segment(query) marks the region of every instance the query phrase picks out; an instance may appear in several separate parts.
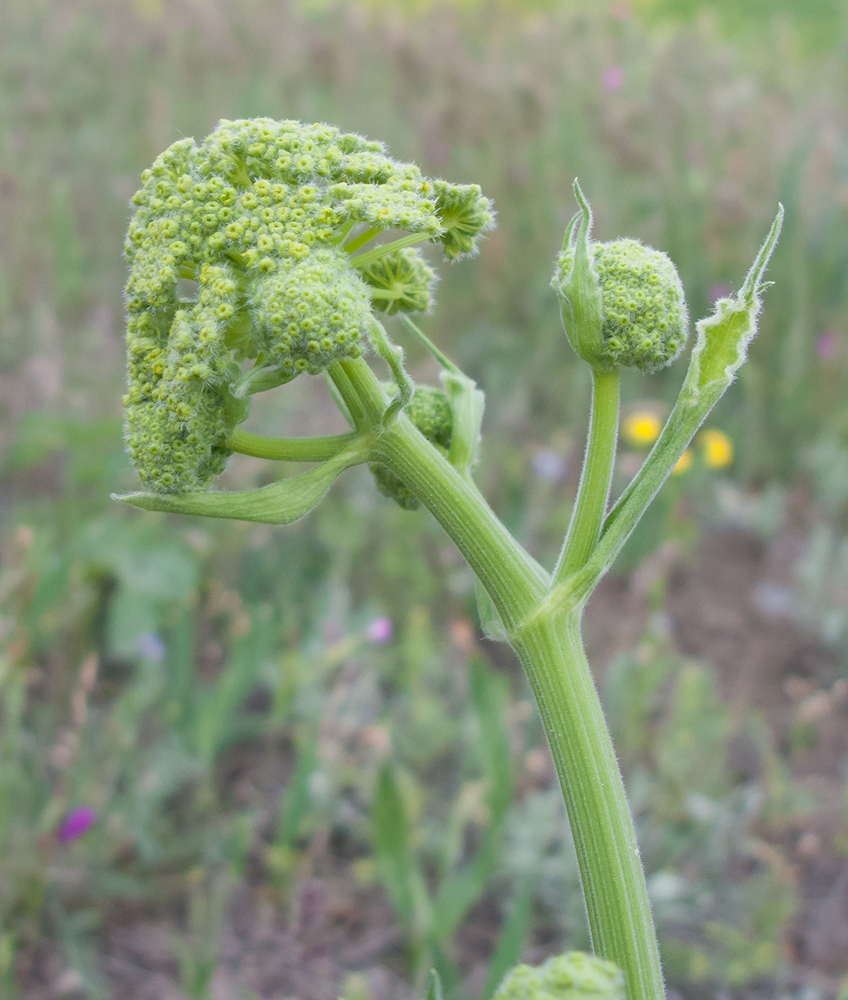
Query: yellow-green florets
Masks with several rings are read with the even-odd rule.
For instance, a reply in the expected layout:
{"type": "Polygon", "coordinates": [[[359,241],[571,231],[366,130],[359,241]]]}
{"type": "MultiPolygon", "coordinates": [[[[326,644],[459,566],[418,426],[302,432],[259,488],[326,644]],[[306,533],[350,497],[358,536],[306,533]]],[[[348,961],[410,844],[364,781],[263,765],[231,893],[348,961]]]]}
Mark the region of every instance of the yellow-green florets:
{"type": "MultiPolygon", "coordinates": [[[[609,367],[634,366],[646,372],[654,372],[671,363],[684,348],[688,333],[688,315],[683,288],[675,266],[667,255],[631,239],[621,239],[607,243],[590,242],[589,249],[602,294],[601,361],[609,367]]],[[[569,246],[559,256],[553,282],[554,287],[562,287],[574,263],[574,248],[569,246]]]]}
{"type": "Polygon", "coordinates": [[[519,965],[510,970],[494,995],[494,1000],[624,1000],[624,984],[622,972],[612,962],[581,952],[571,952],[550,959],[539,967],[519,965]]]}
{"type": "MultiPolygon", "coordinates": [[[[404,412],[418,430],[441,451],[446,454],[450,448],[453,426],[452,412],[448,398],[442,390],[429,386],[422,385],[416,387],[412,397],[404,412]]],[[[383,465],[373,464],[371,470],[379,491],[385,496],[393,500],[404,509],[413,510],[420,506],[419,500],[404,482],[393,472],[383,465]]]]}
{"type": "Polygon", "coordinates": [[[156,491],[202,490],[227,459],[227,438],[247,410],[236,398],[303,373],[317,374],[335,361],[361,355],[371,308],[427,308],[432,272],[414,250],[389,253],[381,275],[379,248],[357,255],[354,250],[386,230],[400,230],[440,244],[448,259],[473,250],[480,235],[494,224],[490,203],[474,185],[452,185],[424,177],[416,166],[391,160],[382,144],[325,125],[263,119],[223,121],[199,146],[191,139],[178,140],[144,172],[125,246],[131,272],[127,286],[129,383],[126,399],[126,445],[142,480],[156,491]],[[256,359],[256,377],[244,378],[239,365],[246,359],[256,359]],[[371,295],[380,284],[394,294],[404,285],[395,299],[371,295]],[[392,259],[396,283],[386,284],[392,259]]]}

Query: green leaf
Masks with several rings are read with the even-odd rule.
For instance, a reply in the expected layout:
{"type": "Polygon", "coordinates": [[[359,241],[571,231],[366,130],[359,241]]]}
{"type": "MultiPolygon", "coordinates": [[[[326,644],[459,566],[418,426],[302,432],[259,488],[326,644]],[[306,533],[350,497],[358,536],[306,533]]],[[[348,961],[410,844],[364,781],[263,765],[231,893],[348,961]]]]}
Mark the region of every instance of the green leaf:
{"type": "Polygon", "coordinates": [[[508,636],[500,615],[482,583],[478,580],[476,586],[477,607],[481,626],[484,634],[488,639],[499,642],[508,642],[508,636]]]}
{"type": "Polygon", "coordinates": [[[444,1000],[443,990],[440,978],[436,970],[431,968],[427,981],[424,995],[422,1000],[444,1000]]]}
{"type": "Polygon", "coordinates": [[[286,793],[280,806],[275,845],[290,848],[294,846],[301,823],[308,812],[310,803],[309,781],[317,766],[319,747],[317,733],[310,729],[299,747],[296,764],[286,793]]]}
{"type": "Polygon", "coordinates": [[[481,896],[497,868],[501,830],[500,824],[486,829],[481,843],[472,860],[459,870],[449,872],[441,883],[436,901],[433,908],[433,932],[436,939],[442,941],[448,939],[462,922],[481,896]]]}
{"type": "Polygon", "coordinates": [[[508,728],[504,716],[504,705],[506,694],[504,678],[493,671],[481,657],[473,657],[470,663],[470,683],[472,703],[477,717],[483,759],[489,786],[487,798],[492,820],[490,828],[500,821],[511,803],[513,786],[513,770],[508,728]]]}
{"type": "Polygon", "coordinates": [[[474,657],[470,664],[471,698],[479,735],[479,749],[487,779],[486,803],[489,811],[489,819],[479,847],[471,860],[461,870],[450,872],[442,881],[433,914],[434,933],[439,940],[444,940],[454,931],[480,897],[497,869],[503,823],[512,800],[513,786],[513,772],[508,730],[504,718],[505,685],[502,678],[489,668],[483,658],[474,657]]]}
{"type": "Polygon", "coordinates": [[[147,510],[221,518],[227,518],[279,525],[292,523],[307,513],[318,504],[339,474],[348,468],[369,461],[369,445],[361,439],[353,442],[335,456],[314,469],[295,477],[254,490],[241,492],[211,492],[176,494],[158,494],[142,492],[120,495],[112,494],[113,499],[147,510]]]}
{"type": "Polygon", "coordinates": [[[518,963],[531,924],[533,912],[532,904],[535,887],[535,879],[525,883],[514,904],[500,933],[494,952],[490,961],[484,988],[481,994],[481,1000],[489,1000],[497,987],[509,969],[518,963]]]}
{"type": "Polygon", "coordinates": [[[575,178],[573,188],[580,210],[567,227],[563,244],[563,251],[573,250],[571,266],[566,274],[556,273],[552,285],[559,299],[563,323],[569,340],[578,355],[596,369],[607,368],[602,359],[602,291],[594,269],[590,247],[590,235],[592,223],[592,210],[575,178]]]}
{"type": "Polygon", "coordinates": [[[371,815],[372,842],[381,877],[402,922],[409,932],[421,932],[423,907],[426,903],[426,888],[417,866],[411,842],[411,830],[405,804],[396,780],[393,766],[386,760],[379,771],[371,815]]]}
{"type": "Polygon", "coordinates": [[[485,395],[469,377],[458,371],[445,370],[439,374],[450,403],[452,419],[451,441],[448,457],[451,464],[464,475],[468,476],[477,459],[485,401],[485,395]]]}
{"type": "Polygon", "coordinates": [[[761,280],[779,237],[785,211],[781,204],[771,229],[746,277],[744,284],[735,297],[718,300],[713,314],[696,324],[697,336],[681,397],[690,396],[697,398],[703,393],[709,400],[717,391],[719,397],[732,381],[746,357],[749,344],[757,332],[757,317],[761,308],[761,293],[769,285],[761,280]]]}

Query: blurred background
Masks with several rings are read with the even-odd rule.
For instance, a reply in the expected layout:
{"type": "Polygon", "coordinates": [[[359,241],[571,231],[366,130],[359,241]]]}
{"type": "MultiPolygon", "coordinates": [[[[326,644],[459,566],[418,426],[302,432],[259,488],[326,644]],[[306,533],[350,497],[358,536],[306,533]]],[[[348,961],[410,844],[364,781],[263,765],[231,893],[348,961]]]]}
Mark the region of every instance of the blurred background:
{"type": "MultiPolygon", "coordinates": [[[[450,1000],[487,1000],[505,967],[588,944],[573,848],[530,692],[509,650],[480,636],[472,575],[426,512],[404,512],[376,494],[366,468],[348,472],[311,516],[287,529],[166,517],[117,507],[108,494],[137,486],[122,449],[124,234],[140,172],[175,139],[206,136],[222,117],[264,116],[324,121],[386,141],[392,155],[456,182],[477,182],[495,202],[499,222],[477,258],[442,267],[436,310],[421,325],[489,394],[479,481],[500,516],[542,562],[553,562],[576,486],[587,415],[588,377],[568,350],[549,281],[578,176],[595,209],[597,239],[631,235],[668,252],[680,268],[694,318],[739,286],[781,200],[787,209],[759,334],[741,374],[588,607],[587,644],[632,799],[673,998],[848,998],[848,226],[848,11],[842,0],[723,0],[352,2],[270,0],[3,0],[0,21],[0,995],[34,1000],[218,998],[222,1000],[417,1000],[428,967],[441,970],[450,1000]]],[[[627,374],[618,487],[635,471],[682,379],[681,364],[653,378],[627,374]]],[[[248,429],[280,434],[332,432],[339,419],[321,379],[301,379],[255,407],[248,429]]],[[[260,485],[291,470],[239,456],[220,480],[224,487],[260,485]]],[[[434,364],[396,328],[416,377],[433,380],[434,364]]]]}

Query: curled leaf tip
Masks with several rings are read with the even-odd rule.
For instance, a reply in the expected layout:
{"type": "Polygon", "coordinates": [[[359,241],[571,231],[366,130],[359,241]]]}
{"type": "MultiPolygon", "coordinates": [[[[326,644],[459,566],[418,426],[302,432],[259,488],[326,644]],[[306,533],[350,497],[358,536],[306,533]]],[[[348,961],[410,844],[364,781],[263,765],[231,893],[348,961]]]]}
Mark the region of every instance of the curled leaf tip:
{"type": "Polygon", "coordinates": [[[587,214],[590,220],[592,216],[591,207],[580,186],[579,181],[576,177],[573,183],[573,189],[575,197],[582,211],[587,214]]]}

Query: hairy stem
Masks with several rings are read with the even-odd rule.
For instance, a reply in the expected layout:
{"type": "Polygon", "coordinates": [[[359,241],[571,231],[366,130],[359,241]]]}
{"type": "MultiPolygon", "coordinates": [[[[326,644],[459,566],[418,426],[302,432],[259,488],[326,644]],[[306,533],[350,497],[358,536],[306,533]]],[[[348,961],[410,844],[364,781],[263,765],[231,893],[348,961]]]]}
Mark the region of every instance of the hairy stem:
{"type": "Polygon", "coordinates": [[[581,641],[579,611],[555,612],[538,616],[509,637],[526,670],[538,704],[562,788],[577,853],[594,952],[616,963],[624,971],[627,1000],[661,1000],[664,992],[658,948],[635,834],[619,769],[581,641]]]}
{"type": "MultiPolygon", "coordinates": [[[[489,593],[533,687],[562,786],[580,864],[592,941],[597,953],[617,963],[625,973],[628,1000],[659,1000],[664,995],[657,945],[635,836],[614,752],[580,639],[578,608],[566,613],[550,602],[551,582],[492,512],[480,494],[400,413],[374,439],[369,456],[397,473],[430,510],[456,544],[489,593]]],[[[339,362],[348,390],[358,395],[361,410],[370,411],[386,404],[378,380],[362,360],[339,362]]],[[[616,438],[617,383],[602,382],[598,412],[607,437],[616,438]]],[[[611,460],[608,448],[605,459],[596,462],[608,471],[588,481],[606,497],[611,460]]],[[[592,530],[599,532],[602,509],[592,530]]]]}
{"type": "Polygon", "coordinates": [[[619,406],[619,376],[617,371],[593,370],[593,388],[589,435],[585,459],[574,510],[566,538],[554,575],[556,581],[561,582],[585,564],[599,539],[611,486],[617,441],[619,406]]]}

